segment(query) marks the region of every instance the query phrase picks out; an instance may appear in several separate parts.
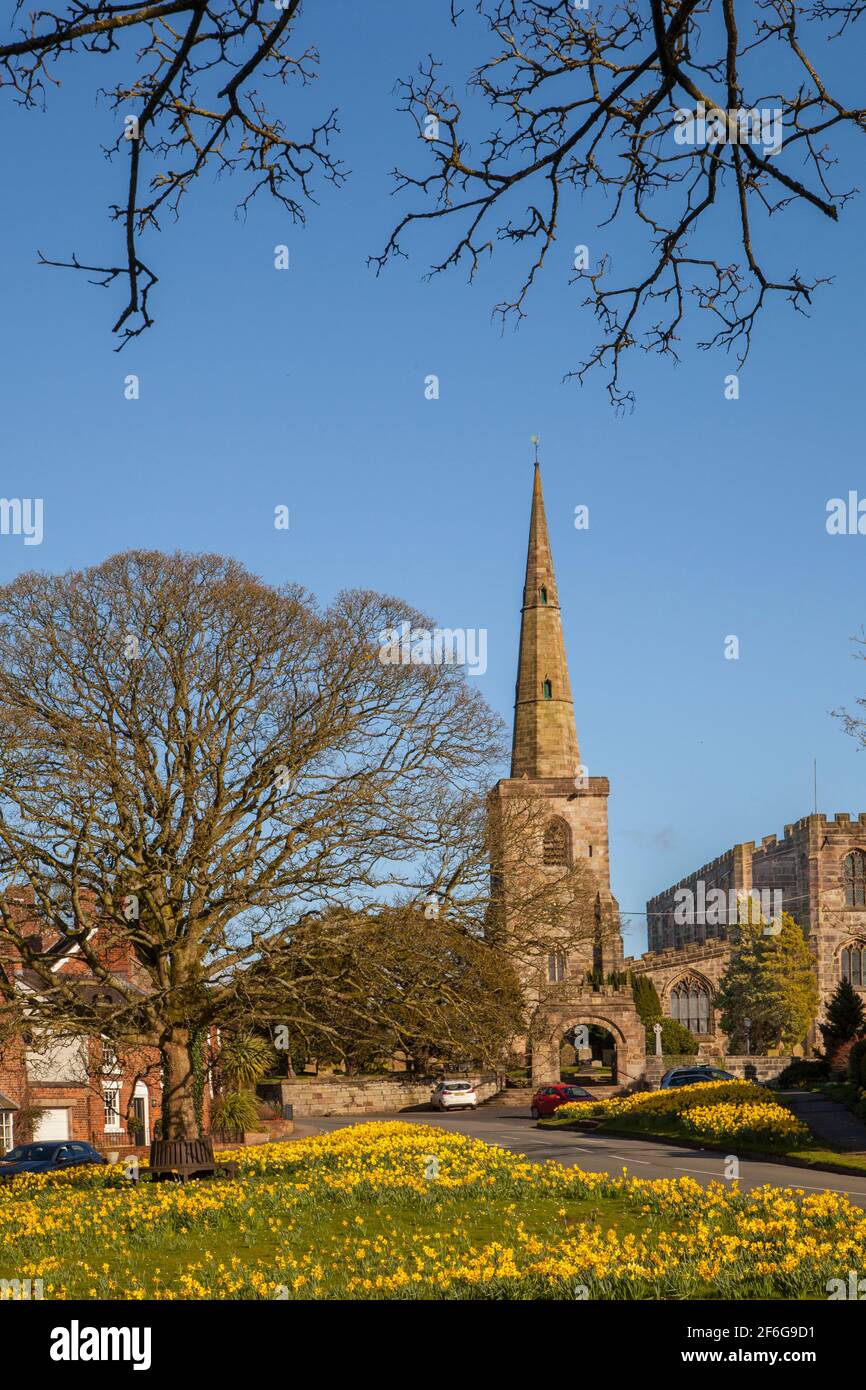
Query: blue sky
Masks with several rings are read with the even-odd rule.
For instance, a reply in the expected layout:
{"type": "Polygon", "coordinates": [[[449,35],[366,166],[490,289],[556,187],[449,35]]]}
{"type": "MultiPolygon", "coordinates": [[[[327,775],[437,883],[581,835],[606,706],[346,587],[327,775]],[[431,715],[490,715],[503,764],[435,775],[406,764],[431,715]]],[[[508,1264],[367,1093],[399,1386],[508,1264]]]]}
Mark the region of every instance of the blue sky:
{"type": "MultiPolygon", "coordinates": [[[[444,625],[488,629],[488,669],[479,686],[510,723],[531,480],[530,434],[538,433],[582,754],[591,774],[610,776],[613,890],[635,923],[627,949],[642,950],[644,900],[735,842],[777,832],[812,809],[812,759],[817,756],[819,810],[865,810],[864,761],[829,713],[865,691],[850,640],[866,620],[865,536],[827,536],[826,501],[855,489],[866,497],[862,414],[864,199],[851,202],[837,227],[805,210],[771,229],[779,268],[835,274],[807,320],[780,303],[765,314],[735,403],[722,394],[731,359],[685,348],[678,368],[641,355],[626,368],[638,405],[623,417],[612,412],[599,374],[582,387],[561,382],[594,342],[594,325],[568,282],[573,244],[636,255],[633,232],[602,234],[579,202],[565,211],[561,238],[518,332],[500,333],[489,312],[515,285],[516,263],[506,256],[492,262],[469,288],[461,271],[425,283],[426,262],[444,244],[407,240],[412,256],[376,277],[367,266],[406,204],[391,197],[390,168],[418,161],[417,140],[396,107],[392,84],[432,48],[460,78],[475,55],[473,30],[454,32],[436,7],[332,2],[325,35],[309,6],[304,31],[321,46],[321,78],[300,105],[318,117],[339,105],[342,155],[353,173],[342,192],[325,189],[303,230],[265,201],[239,221],[230,184],[203,181],[180,220],[143,246],[158,272],[155,328],[117,356],[109,332],[119,299],[71,273],[37,267],[35,254],[116,258],[120,240],[105,211],[121,190],[122,170],[101,157],[115,118],[93,100],[96,68],[70,65],[45,114],[20,112],[6,100],[0,166],[8,213],[2,223],[4,495],[45,498],[45,540],[39,549],[0,537],[0,581],[26,568],[76,569],[130,546],[230,552],[269,581],[300,580],[326,601],[343,586],[364,586],[399,594],[444,625]],[[273,246],[290,245],[291,270],[273,270],[273,246]],[[140,377],[140,400],[125,401],[122,381],[132,371],[140,377]],[[273,507],[290,507],[290,530],[273,529],[273,507]],[[573,528],[575,505],[590,506],[590,530],[573,528]],[[740,637],[740,660],[723,659],[726,635],[740,637]],[[425,400],[424,377],[440,376],[440,399],[425,400]]],[[[854,34],[840,78],[853,101],[860,34],[854,34]]]]}

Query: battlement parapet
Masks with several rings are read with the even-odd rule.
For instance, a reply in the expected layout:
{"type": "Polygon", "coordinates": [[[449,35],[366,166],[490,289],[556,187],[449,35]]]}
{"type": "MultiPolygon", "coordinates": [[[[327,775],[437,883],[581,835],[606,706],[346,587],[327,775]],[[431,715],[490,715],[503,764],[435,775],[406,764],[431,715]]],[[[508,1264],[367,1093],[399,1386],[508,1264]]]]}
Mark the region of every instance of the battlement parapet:
{"type": "Polygon", "coordinates": [[[823,813],[814,813],[786,825],[781,840],[775,833],[763,837],[759,847],[753,842],[739,842],[726,851],[647,900],[648,907],[652,907],[678,890],[691,887],[696,881],[707,876],[727,863],[733,863],[737,857],[750,858],[768,852],[790,848],[792,842],[813,824],[820,830],[835,826],[842,828],[854,826],[866,828],[866,812],[861,812],[855,817],[846,812],[836,812],[831,818],[823,813]]]}
{"type": "Polygon", "coordinates": [[[630,967],[638,971],[660,967],[667,964],[680,964],[685,960],[693,960],[726,953],[730,950],[731,944],[729,939],[710,938],[703,942],[688,942],[679,947],[668,947],[655,951],[649,951],[642,954],[639,960],[630,967]]]}

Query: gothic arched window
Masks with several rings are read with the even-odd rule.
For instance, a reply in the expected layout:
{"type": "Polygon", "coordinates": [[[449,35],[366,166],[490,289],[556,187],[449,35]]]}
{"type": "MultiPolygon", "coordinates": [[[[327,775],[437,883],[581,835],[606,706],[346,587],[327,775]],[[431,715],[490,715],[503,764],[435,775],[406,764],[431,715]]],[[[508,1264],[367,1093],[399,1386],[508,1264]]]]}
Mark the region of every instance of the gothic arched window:
{"type": "Polygon", "coordinates": [[[707,1034],[710,1030],[710,993],[706,985],[696,979],[688,979],[680,981],[671,991],[670,1015],[685,1026],[694,1034],[707,1034]]]}
{"type": "Polygon", "coordinates": [[[542,586],[540,590],[540,599],[542,606],[546,606],[548,602],[548,598],[547,591],[546,587],[542,586]]]}
{"type": "Polygon", "coordinates": [[[543,861],[545,865],[568,866],[570,862],[570,837],[567,825],[561,820],[553,820],[546,828],[543,841],[543,861]]]}
{"type": "Polygon", "coordinates": [[[841,978],[848,981],[853,985],[859,987],[866,985],[866,945],[862,942],[852,942],[842,950],[840,958],[840,970],[841,978]]]}
{"type": "Polygon", "coordinates": [[[543,696],[545,700],[550,700],[552,697],[552,682],[548,679],[543,682],[543,696]]]}
{"type": "Polygon", "coordinates": [[[848,906],[862,907],[866,905],[866,852],[860,849],[856,849],[847,855],[844,862],[845,902],[848,906]]]}

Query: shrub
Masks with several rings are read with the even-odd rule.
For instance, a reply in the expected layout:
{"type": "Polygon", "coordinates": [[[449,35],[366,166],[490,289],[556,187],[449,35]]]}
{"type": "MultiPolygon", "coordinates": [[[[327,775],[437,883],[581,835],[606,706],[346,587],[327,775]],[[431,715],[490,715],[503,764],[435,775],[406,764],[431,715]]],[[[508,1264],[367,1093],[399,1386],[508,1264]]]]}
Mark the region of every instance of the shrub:
{"type": "Polygon", "coordinates": [[[826,1059],[807,1059],[799,1058],[793,1060],[779,1075],[776,1084],[783,1089],[800,1088],[805,1088],[814,1083],[827,1079],[829,1075],[829,1065],[826,1059]]]}
{"type": "Polygon", "coordinates": [[[697,1055],[699,1048],[698,1041],[686,1026],[671,1017],[657,1017],[646,1024],[646,1042],[647,1052],[652,1055],[655,1051],[654,1023],[660,1022],[662,1026],[662,1051],[665,1056],[673,1055],[686,1057],[697,1055]]]}
{"type": "Polygon", "coordinates": [[[858,1040],[851,1038],[837,1045],[831,1055],[828,1056],[830,1071],[834,1079],[847,1080],[848,1076],[848,1062],[850,1054],[858,1040]]]}
{"type": "Polygon", "coordinates": [[[866,1089],[866,1039],[859,1039],[851,1048],[848,1059],[848,1079],[856,1086],[866,1089]]]}
{"type": "Polygon", "coordinates": [[[212,1124],[215,1129],[245,1131],[254,1130],[258,1127],[259,1121],[258,1108],[254,1094],[248,1091],[226,1092],[215,1101],[213,1109],[212,1124]]]}

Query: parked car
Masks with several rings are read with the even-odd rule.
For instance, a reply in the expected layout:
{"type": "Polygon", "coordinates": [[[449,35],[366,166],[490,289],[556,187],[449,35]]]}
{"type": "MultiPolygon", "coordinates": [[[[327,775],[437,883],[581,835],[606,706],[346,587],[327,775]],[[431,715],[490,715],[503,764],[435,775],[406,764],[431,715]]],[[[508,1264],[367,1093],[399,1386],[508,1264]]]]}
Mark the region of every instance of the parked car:
{"type": "Polygon", "coordinates": [[[720,1069],[708,1066],[696,1066],[674,1068],[665,1073],[660,1084],[660,1089],[676,1088],[703,1082],[732,1081],[738,1079],[733,1075],[720,1069]]]}
{"type": "Polygon", "coordinates": [[[0,1160],[0,1179],[30,1172],[39,1173],[87,1164],[105,1164],[108,1160],[89,1143],[76,1141],[58,1142],[36,1142],[19,1145],[12,1148],[0,1160]]]}
{"type": "Polygon", "coordinates": [[[588,1101],[596,1099],[591,1092],[580,1086],[564,1083],[539,1088],[532,1097],[531,1108],[532,1119],[536,1119],[553,1114],[557,1108],[566,1103],[588,1101]]]}
{"type": "Polygon", "coordinates": [[[431,1106],[441,1111],[459,1109],[476,1109],[478,1104],[478,1097],[473,1085],[464,1081],[440,1081],[431,1094],[431,1106]]]}

